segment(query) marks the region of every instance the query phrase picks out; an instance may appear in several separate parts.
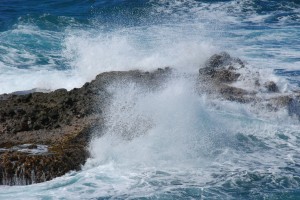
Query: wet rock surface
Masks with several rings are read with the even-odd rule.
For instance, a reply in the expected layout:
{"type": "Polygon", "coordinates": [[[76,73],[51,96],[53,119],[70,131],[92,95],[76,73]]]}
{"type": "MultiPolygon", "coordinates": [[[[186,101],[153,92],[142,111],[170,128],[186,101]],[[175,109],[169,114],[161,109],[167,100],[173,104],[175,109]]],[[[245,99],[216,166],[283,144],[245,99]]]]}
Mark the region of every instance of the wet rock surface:
{"type": "Polygon", "coordinates": [[[272,81],[268,81],[270,82],[266,82],[265,85],[264,85],[268,92],[278,92],[279,91],[278,86],[272,81]]]}
{"type": "Polygon", "coordinates": [[[231,57],[227,52],[221,52],[223,53],[216,54],[210,57],[204,65],[199,69],[198,88],[199,93],[204,93],[216,98],[243,103],[248,103],[251,105],[272,111],[276,111],[280,109],[286,109],[289,115],[298,117],[300,121],[300,96],[298,92],[290,93],[281,93],[277,85],[274,81],[270,80],[261,83],[259,72],[252,73],[240,59],[231,57]],[[236,83],[243,81],[242,72],[244,77],[252,78],[253,82],[247,82],[248,89],[240,87],[236,83]]]}
{"type": "Polygon", "coordinates": [[[60,89],[46,93],[35,90],[0,95],[0,184],[10,185],[29,184],[46,181],[62,175],[72,170],[79,170],[89,156],[87,147],[94,129],[100,131],[103,124],[103,113],[102,111],[109,102],[111,95],[107,89],[110,84],[117,82],[121,83],[127,81],[132,81],[153,89],[159,87],[159,83],[164,80],[172,72],[168,67],[151,72],[132,71],[124,72],[109,72],[98,75],[95,80],[85,84],[80,88],[76,88],[70,91],[64,89],[60,89]]]}
{"type": "Polygon", "coordinates": [[[231,101],[246,102],[252,101],[253,91],[248,91],[241,88],[231,86],[230,84],[237,81],[241,74],[238,71],[238,69],[244,68],[244,64],[241,60],[237,58],[232,58],[227,52],[222,52],[222,53],[211,56],[205,64],[203,68],[200,68],[199,73],[199,91],[211,94],[221,95],[221,97],[231,101]]]}

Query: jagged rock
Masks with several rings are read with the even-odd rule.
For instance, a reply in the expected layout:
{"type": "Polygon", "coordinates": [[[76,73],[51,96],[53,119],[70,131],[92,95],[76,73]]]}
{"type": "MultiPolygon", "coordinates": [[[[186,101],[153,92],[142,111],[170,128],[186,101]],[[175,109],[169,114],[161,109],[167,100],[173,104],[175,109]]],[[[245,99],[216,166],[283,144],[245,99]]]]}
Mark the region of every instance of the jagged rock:
{"type": "Polygon", "coordinates": [[[249,96],[249,92],[243,89],[238,88],[229,86],[222,85],[219,90],[220,93],[226,100],[239,102],[242,103],[248,103],[253,101],[254,99],[253,97],[249,96]]]}
{"type": "Polygon", "coordinates": [[[240,59],[232,58],[228,53],[222,52],[223,53],[213,55],[213,56],[209,58],[207,62],[205,63],[204,67],[199,69],[199,73],[201,77],[202,80],[208,81],[219,85],[225,83],[231,83],[237,81],[240,75],[236,70],[238,68],[242,68],[245,66],[244,65],[240,59]]]}
{"type": "Polygon", "coordinates": [[[89,155],[87,148],[91,135],[93,129],[97,128],[99,132],[103,124],[103,120],[102,111],[109,102],[111,95],[106,87],[115,82],[123,83],[127,81],[131,81],[154,90],[162,85],[162,83],[171,72],[171,68],[166,68],[157,70],[151,73],[138,71],[116,72],[107,72],[98,75],[95,80],[85,84],[80,88],[76,88],[70,91],[64,89],[60,89],[50,92],[45,93],[34,90],[0,95],[0,184],[12,185],[19,184],[28,184],[46,181],[66,173],[71,170],[78,170],[85,162],[89,155]],[[47,145],[47,151],[38,153],[32,153],[42,145],[47,145]]]}
{"type": "Polygon", "coordinates": [[[205,63],[205,64],[204,68],[209,69],[215,69],[229,66],[229,68],[234,69],[234,65],[238,64],[239,69],[244,67],[244,63],[238,58],[234,58],[230,56],[227,52],[222,52],[218,54],[215,54],[208,59],[205,63]]]}
{"type": "Polygon", "coordinates": [[[242,89],[233,87],[227,84],[233,83],[239,79],[240,73],[236,70],[244,67],[243,63],[240,59],[232,58],[227,52],[222,52],[222,53],[211,56],[205,64],[204,67],[199,69],[199,82],[200,90],[205,92],[221,94],[222,97],[228,100],[236,100],[242,102],[248,102],[249,100],[247,96],[249,92],[242,89]]]}
{"type": "Polygon", "coordinates": [[[208,59],[205,64],[205,68],[209,69],[213,69],[222,67],[226,66],[230,64],[232,60],[231,56],[226,52],[222,52],[219,54],[215,54],[208,59]]]}
{"type": "MultiPolygon", "coordinates": [[[[279,93],[279,89],[275,82],[271,81],[267,81],[263,86],[266,90],[252,90],[248,90],[231,85],[237,82],[241,76],[240,69],[245,69],[245,65],[240,59],[236,58],[232,58],[228,53],[222,52],[222,53],[211,56],[202,68],[199,69],[199,79],[198,83],[199,94],[204,92],[207,94],[213,95],[218,98],[225,99],[231,101],[235,101],[241,103],[250,103],[255,106],[259,103],[270,111],[276,111],[281,108],[285,108],[290,115],[295,115],[300,119],[300,97],[295,94],[294,95],[288,94],[283,94],[275,96],[263,96],[261,92],[265,92],[267,90],[268,94],[273,93],[279,93]]],[[[253,83],[252,88],[260,88],[261,84],[257,77],[253,77],[253,83]]],[[[259,76],[258,72],[254,73],[259,76]]],[[[245,72],[249,72],[249,70],[245,72]]]]}
{"type": "Polygon", "coordinates": [[[278,92],[279,90],[277,84],[272,81],[268,81],[270,82],[266,82],[264,85],[264,86],[268,91],[269,92],[278,92]]]}

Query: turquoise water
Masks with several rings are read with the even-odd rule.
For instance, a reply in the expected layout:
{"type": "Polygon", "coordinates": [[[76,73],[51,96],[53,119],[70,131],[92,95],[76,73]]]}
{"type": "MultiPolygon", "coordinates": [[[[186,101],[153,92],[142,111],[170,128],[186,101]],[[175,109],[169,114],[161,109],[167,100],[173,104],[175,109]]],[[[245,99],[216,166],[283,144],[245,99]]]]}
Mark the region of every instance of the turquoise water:
{"type": "MultiPolygon", "coordinates": [[[[298,89],[300,77],[300,5],[298,1],[232,0],[216,1],[170,0],[147,1],[143,0],[132,1],[120,0],[94,1],[90,0],[80,1],[74,0],[62,1],[10,0],[0,2],[0,93],[4,93],[35,88],[51,89],[79,87],[94,78],[96,74],[107,71],[136,69],[149,70],[167,66],[177,69],[178,73],[196,74],[207,58],[216,52],[227,51],[232,55],[245,61],[248,67],[265,75],[278,83],[281,90],[285,92],[298,89]]],[[[79,172],[74,172],[48,182],[26,186],[0,186],[0,199],[214,199],[300,199],[299,136],[299,126],[297,121],[288,115],[284,110],[274,113],[233,103],[214,101],[193,93],[192,80],[183,78],[171,81],[160,91],[148,93],[131,83],[125,86],[115,85],[111,89],[115,96],[112,103],[113,107],[107,109],[106,118],[107,129],[105,136],[91,140],[90,149],[92,156],[79,172]],[[121,135],[123,131],[130,132],[131,141],[121,135]],[[217,108],[211,104],[222,107],[217,108]]]]}

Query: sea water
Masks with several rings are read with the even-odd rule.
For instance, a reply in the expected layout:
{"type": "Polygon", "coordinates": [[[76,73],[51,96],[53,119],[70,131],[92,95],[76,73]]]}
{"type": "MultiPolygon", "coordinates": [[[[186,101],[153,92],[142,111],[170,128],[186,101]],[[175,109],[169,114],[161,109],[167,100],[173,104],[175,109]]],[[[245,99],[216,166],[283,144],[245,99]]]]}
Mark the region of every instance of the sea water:
{"type": "Polygon", "coordinates": [[[81,171],[73,172],[47,182],[25,186],[0,186],[0,199],[300,199],[300,167],[300,135],[299,122],[282,109],[275,113],[232,102],[226,102],[196,93],[195,80],[199,69],[210,56],[221,51],[227,51],[233,56],[241,58],[250,70],[260,72],[265,78],[278,82],[281,93],[289,93],[298,89],[300,78],[300,1],[267,0],[233,0],[207,1],[185,0],[115,0],[83,1],[75,0],[61,1],[53,0],[41,1],[1,0],[0,8],[0,94],[36,88],[53,90],[59,88],[72,89],[94,79],[96,74],[109,71],[138,69],[143,71],[170,66],[176,70],[177,75],[169,80],[158,91],[148,91],[131,82],[123,84],[113,84],[108,88],[113,94],[112,103],[105,109],[104,116],[105,127],[104,134],[95,130],[89,148],[92,156],[86,162],[81,171]]]}

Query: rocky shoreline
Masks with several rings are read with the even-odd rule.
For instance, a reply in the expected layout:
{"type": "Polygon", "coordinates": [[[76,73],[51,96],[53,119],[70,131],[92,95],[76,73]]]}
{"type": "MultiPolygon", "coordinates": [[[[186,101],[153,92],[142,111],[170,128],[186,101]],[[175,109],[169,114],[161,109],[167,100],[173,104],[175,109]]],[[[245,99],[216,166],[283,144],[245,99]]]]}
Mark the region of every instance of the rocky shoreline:
{"type": "MultiPolygon", "coordinates": [[[[104,109],[109,103],[112,95],[107,88],[110,84],[117,82],[132,81],[149,89],[155,89],[161,85],[173,71],[169,67],[151,72],[132,71],[122,72],[108,72],[100,74],[92,81],[79,88],[69,91],[61,89],[45,93],[33,90],[0,95],[0,185],[23,185],[47,181],[73,170],[79,170],[86,160],[90,156],[87,147],[94,131],[102,132],[104,109]]],[[[233,85],[242,80],[247,70],[244,63],[239,58],[232,58],[228,53],[221,53],[212,56],[199,71],[197,89],[200,94],[207,94],[214,98],[218,98],[230,101],[235,101],[243,104],[262,105],[271,110],[286,109],[290,115],[294,115],[300,118],[300,94],[281,94],[275,82],[271,81],[261,82],[259,78],[253,80],[253,90],[249,90],[233,85]],[[278,94],[276,95],[262,96],[261,94],[278,94]]]]}
{"type": "Polygon", "coordinates": [[[116,81],[133,81],[141,85],[157,87],[159,82],[164,79],[171,70],[168,68],[164,69],[160,69],[150,73],[137,71],[103,73],[97,76],[96,79],[80,88],[76,88],[70,91],[62,89],[47,93],[37,92],[24,92],[21,94],[4,94],[0,96],[0,184],[5,185],[20,185],[29,184],[47,181],[64,174],[72,170],[79,170],[89,156],[87,148],[93,129],[101,130],[101,126],[103,126],[103,114],[102,110],[109,101],[111,95],[107,89],[108,85],[116,81]]]}

